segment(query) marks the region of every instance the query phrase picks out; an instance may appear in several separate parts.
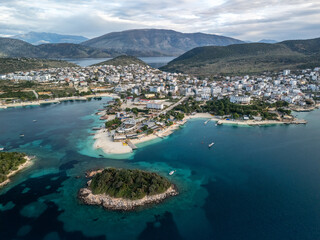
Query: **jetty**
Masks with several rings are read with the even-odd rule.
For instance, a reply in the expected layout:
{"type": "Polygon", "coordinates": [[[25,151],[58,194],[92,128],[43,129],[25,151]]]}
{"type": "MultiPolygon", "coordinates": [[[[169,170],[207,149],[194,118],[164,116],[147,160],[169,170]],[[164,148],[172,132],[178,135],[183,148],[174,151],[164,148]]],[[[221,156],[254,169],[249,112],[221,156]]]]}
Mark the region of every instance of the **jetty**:
{"type": "Polygon", "coordinates": [[[205,125],[212,119],[209,119],[205,121],[204,124],[205,125]]]}
{"type": "Polygon", "coordinates": [[[127,140],[127,144],[134,150],[138,149],[138,147],[129,140],[127,140]]]}
{"type": "Polygon", "coordinates": [[[293,124],[307,124],[308,123],[307,120],[301,119],[295,119],[290,123],[293,124]]]}

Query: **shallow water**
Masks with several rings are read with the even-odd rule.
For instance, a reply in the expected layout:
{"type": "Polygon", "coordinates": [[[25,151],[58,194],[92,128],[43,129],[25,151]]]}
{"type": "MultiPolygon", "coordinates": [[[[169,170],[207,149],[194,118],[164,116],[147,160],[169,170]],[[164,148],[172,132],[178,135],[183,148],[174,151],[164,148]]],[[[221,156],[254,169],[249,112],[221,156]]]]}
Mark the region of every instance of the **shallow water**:
{"type": "Polygon", "coordinates": [[[140,144],[138,150],[122,159],[116,159],[92,148],[93,138],[89,134],[93,126],[98,126],[102,123],[94,113],[109,99],[104,99],[87,102],[68,102],[37,107],[14,108],[0,111],[0,145],[14,151],[21,151],[37,156],[35,163],[28,169],[15,176],[10,184],[0,191],[0,239],[204,239],[320,239],[320,125],[319,121],[320,111],[298,114],[309,121],[308,125],[277,126],[259,127],[215,126],[213,121],[204,126],[202,119],[189,121],[184,127],[162,140],[153,141],[152,144],[140,144]],[[85,185],[85,170],[107,166],[144,169],[157,172],[167,177],[179,187],[180,195],[155,206],[148,206],[132,212],[119,212],[107,211],[99,207],[82,205],[76,198],[78,189],[85,185]],[[207,145],[213,141],[215,145],[210,150],[207,145]],[[176,173],[169,177],[168,172],[174,169],[176,173]],[[22,132],[25,138],[18,137],[22,132]]]}

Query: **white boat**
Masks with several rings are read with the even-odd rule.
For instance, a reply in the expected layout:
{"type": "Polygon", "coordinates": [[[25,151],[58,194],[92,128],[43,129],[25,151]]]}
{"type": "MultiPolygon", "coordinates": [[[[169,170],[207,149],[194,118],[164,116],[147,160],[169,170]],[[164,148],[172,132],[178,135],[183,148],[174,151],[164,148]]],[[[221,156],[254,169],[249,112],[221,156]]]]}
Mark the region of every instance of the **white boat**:
{"type": "Polygon", "coordinates": [[[175,170],[171,171],[169,173],[170,176],[174,174],[175,172],[175,170]]]}
{"type": "Polygon", "coordinates": [[[211,148],[214,144],[214,142],[213,142],[209,144],[208,147],[211,148]]]}
{"type": "Polygon", "coordinates": [[[211,120],[209,118],[208,120],[204,122],[204,126],[205,125],[211,120]]]}
{"type": "Polygon", "coordinates": [[[37,120],[33,120],[33,122],[37,122],[37,120]]]}
{"type": "Polygon", "coordinates": [[[0,151],[3,151],[5,149],[2,147],[1,146],[0,151]]]}

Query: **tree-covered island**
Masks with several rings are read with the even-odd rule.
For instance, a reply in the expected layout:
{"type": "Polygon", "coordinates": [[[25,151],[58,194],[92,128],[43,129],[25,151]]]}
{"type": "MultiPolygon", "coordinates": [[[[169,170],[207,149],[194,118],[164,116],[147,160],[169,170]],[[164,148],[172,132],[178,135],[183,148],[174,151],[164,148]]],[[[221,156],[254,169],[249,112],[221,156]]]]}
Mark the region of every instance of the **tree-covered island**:
{"type": "Polygon", "coordinates": [[[0,187],[4,185],[9,182],[9,177],[13,175],[20,170],[28,166],[30,162],[30,158],[24,153],[12,152],[0,152],[0,187]]]}
{"type": "Polygon", "coordinates": [[[165,178],[155,173],[134,169],[135,170],[127,169],[123,169],[108,168],[98,171],[88,182],[88,187],[80,189],[78,197],[85,203],[91,205],[101,205],[107,209],[118,210],[131,210],[137,207],[152,203],[157,203],[171,196],[177,195],[178,193],[175,186],[165,178]]]}

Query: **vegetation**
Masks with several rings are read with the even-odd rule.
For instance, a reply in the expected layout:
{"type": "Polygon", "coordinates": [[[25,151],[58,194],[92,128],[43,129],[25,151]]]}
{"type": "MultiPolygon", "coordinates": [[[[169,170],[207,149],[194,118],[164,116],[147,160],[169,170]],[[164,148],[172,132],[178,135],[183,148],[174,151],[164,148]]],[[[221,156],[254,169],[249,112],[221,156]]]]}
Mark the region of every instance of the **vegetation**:
{"type": "Polygon", "coordinates": [[[46,60],[42,59],[26,58],[0,58],[0,74],[9,73],[19,71],[25,71],[41,69],[48,68],[69,67],[74,67],[78,65],[76,65],[65,61],[57,60],[46,60]]]}
{"type": "Polygon", "coordinates": [[[220,100],[211,100],[206,102],[205,104],[201,105],[193,101],[187,102],[176,106],[174,110],[178,110],[188,114],[194,112],[209,112],[220,116],[229,115],[236,119],[237,119],[246,115],[252,118],[254,116],[260,116],[264,119],[273,120],[278,116],[275,112],[269,111],[269,109],[274,108],[279,112],[287,114],[291,114],[291,111],[283,108],[288,106],[288,103],[283,101],[279,101],[273,104],[268,103],[263,101],[256,101],[249,105],[244,105],[232,103],[230,101],[228,98],[225,98],[220,100]]]}
{"type": "Polygon", "coordinates": [[[23,101],[30,100],[36,100],[36,98],[33,92],[29,91],[18,91],[16,92],[10,91],[6,92],[1,94],[0,92],[0,98],[10,98],[19,99],[23,101]]]}
{"type": "Polygon", "coordinates": [[[170,30],[158,29],[140,29],[136,30],[131,30],[120,32],[115,32],[91,39],[81,44],[102,49],[115,49],[119,51],[124,52],[129,55],[142,57],[145,56],[178,56],[187,51],[195,47],[207,45],[226,45],[238,43],[242,42],[239,40],[227,37],[209,34],[197,33],[183,33],[170,30]]]}
{"type": "Polygon", "coordinates": [[[93,194],[106,194],[112,197],[120,198],[124,198],[133,200],[140,199],[148,195],[153,195],[162,193],[166,191],[171,185],[169,181],[163,177],[155,173],[147,172],[139,170],[120,169],[108,168],[97,174],[93,177],[90,186],[93,194]]]}
{"type": "Polygon", "coordinates": [[[108,121],[105,123],[105,127],[109,129],[115,129],[120,126],[121,122],[122,121],[118,118],[115,118],[115,119],[108,121]]]}
{"type": "Polygon", "coordinates": [[[229,99],[223,99],[219,100],[207,101],[203,108],[205,111],[214,113],[221,116],[226,115],[233,115],[234,118],[238,118],[245,115],[250,116],[259,116],[259,114],[262,118],[271,120],[278,116],[276,115],[278,114],[268,112],[268,107],[271,107],[271,105],[261,101],[259,101],[249,105],[243,105],[232,103],[231,103],[229,99]]]}
{"type": "Polygon", "coordinates": [[[7,180],[7,175],[12,171],[17,170],[18,166],[26,162],[26,160],[24,157],[27,155],[23,153],[13,152],[0,152],[0,183],[6,180],[7,180]]]}
{"type": "Polygon", "coordinates": [[[0,38],[0,57],[22,57],[55,59],[72,58],[104,58],[119,55],[118,51],[102,49],[98,49],[87,46],[79,45],[81,44],[63,43],[49,44],[33,45],[23,41],[17,39],[7,38],[0,38]]]}
{"type": "Polygon", "coordinates": [[[320,38],[315,39],[298,41],[286,41],[275,44],[257,43],[237,44],[226,46],[212,46],[195,48],[189,51],[172,61],[167,65],[161,68],[162,70],[174,72],[180,72],[199,75],[197,76],[210,76],[218,73],[223,74],[244,74],[259,73],[265,71],[275,71],[287,68],[292,69],[312,68],[319,65],[320,57],[320,38]]]}
{"type": "Polygon", "coordinates": [[[102,62],[93,65],[91,66],[109,65],[120,66],[118,65],[126,66],[132,64],[136,64],[144,66],[148,65],[147,64],[138,58],[136,57],[124,55],[123,55],[113,58],[113,59],[102,62]]]}

